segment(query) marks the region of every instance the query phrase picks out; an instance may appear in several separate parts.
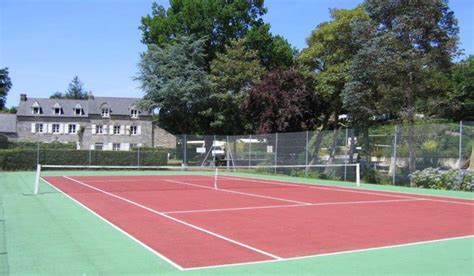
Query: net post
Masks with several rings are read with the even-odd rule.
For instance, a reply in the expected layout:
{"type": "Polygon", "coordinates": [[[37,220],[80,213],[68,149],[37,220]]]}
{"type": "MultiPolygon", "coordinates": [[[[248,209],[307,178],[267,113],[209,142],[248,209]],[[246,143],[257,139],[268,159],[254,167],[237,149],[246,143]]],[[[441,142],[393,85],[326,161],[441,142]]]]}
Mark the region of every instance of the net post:
{"type": "Polygon", "coordinates": [[[214,189],[216,189],[217,191],[218,187],[217,179],[218,175],[218,168],[216,165],[215,169],[214,180],[214,189]]]}
{"type": "Polygon", "coordinates": [[[37,164],[36,176],[35,177],[34,193],[36,196],[39,192],[39,186],[41,170],[41,164],[37,164]]]}
{"type": "Polygon", "coordinates": [[[356,163],[356,186],[359,187],[361,186],[360,181],[360,163],[356,163]]]}

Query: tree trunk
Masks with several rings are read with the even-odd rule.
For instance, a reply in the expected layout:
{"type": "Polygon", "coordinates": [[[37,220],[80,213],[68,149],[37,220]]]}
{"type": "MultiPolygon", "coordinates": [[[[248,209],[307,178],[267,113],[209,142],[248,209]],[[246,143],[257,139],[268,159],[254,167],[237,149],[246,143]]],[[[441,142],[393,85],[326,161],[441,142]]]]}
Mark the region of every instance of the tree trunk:
{"type": "Polygon", "coordinates": [[[326,129],[329,119],[329,115],[328,115],[324,117],[324,119],[321,130],[318,133],[316,137],[316,140],[313,147],[312,160],[310,161],[310,165],[316,164],[319,158],[319,154],[320,148],[324,135],[324,130],[326,129]]]}

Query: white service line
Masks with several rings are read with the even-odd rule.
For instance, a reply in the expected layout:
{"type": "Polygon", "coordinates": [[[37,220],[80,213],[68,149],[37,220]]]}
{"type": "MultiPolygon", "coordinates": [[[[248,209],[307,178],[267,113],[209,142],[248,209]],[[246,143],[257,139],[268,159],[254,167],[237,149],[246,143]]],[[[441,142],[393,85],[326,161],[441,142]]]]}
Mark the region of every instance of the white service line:
{"type": "Polygon", "coordinates": [[[72,178],[67,176],[62,176],[65,178],[87,187],[94,190],[98,191],[110,196],[121,200],[133,205],[174,221],[205,233],[218,238],[222,239],[226,241],[240,246],[274,259],[278,260],[283,259],[280,257],[270,253],[251,246],[237,241],[216,233],[205,229],[187,222],[180,220],[164,213],[160,212],[128,199],[109,192],[105,191],[72,178]]]}
{"type": "Polygon", "coordinates": [[[231,176],[219,176],[219,177],[231,179],[235,180],[257,182],[271,184],[279,186],[297,187],[313,189],[329,190],[363,194],[376,195],[389,197],[393,197],[409,199],[425,199],[425,200],[442,202],[474,206],[474,201],[467,199],[459,198],[460,200],[464,200],[473,201],[473,203],[467,202],[445,200],[441,199],[437,199],[436,197],[443,198],[443,196],[428,195],[409,193],[404,192],[384,191],[381,193],[366,189],[361,188],[357,188],[357,190],[353,190],[356,188],[332,187],[324,187],[317,184],[316,185],[303,183],[299,184],[291,184],[286,181],[282,180],[262,180],[258,178],[242,178],[231,176]],[[397,195],[391,194],[394,193],[405,194],[408,196],[397,195]],[[422,197],[415,197],[420,196],[422,197]]]}
{"type": "Polygon", "coordinates": [[[338,205],[347,205],[364,204],[387,203],[395,202],[418,201],[423,201],[427,199],[394,199],[392,200],[381,200],[363,201],[341,202],[312,203],[305,205],[300,204],[288,205],[274,205],[266,206],[244,207],[229,208],[213,209],[186,210],[182,211],[167,211],[162,213],[168,214],[172,214],[195,213],[214,212],[227,211],[254,210],[261,209],[286,208],[301,207],[315,206],[338,205]]]}
{"type": "Polygon", "coordinates": [[[211,187],[199,185],[186,182],[168,179],[166,179],[166,181],[180,184],[194,186],[202,188],[210,189],[216,191],[226,192],[231,193],[240,194],[248,196],[263,198],[281,201],[293,203],[297,203],[303,205],[310,205],[310,203],[306,202],[299,201],[281,198],[261,195],[243,192],[236,191],[232,190],[218,188],[218,189],[211,187]]]}
{"type": "Polygon", "coordinates": [[[375,247],[363,249],[360,249],[327,253],[312,255],[301,256],[297,257],[291,257],[279,260],[271,260],[261,261],[247,262],[228,264],[209,266],[186,268],[183,270],[199,270],[217,268],[238,266],[255,264],[268,263],[283,262],[302,259],[314,258],[318,258],[322,257],[329,256],[362,252],[367,252],[394,248],[412,246],[433,243],[442,242],[461,239],[474,238],[474,235],[466,235],[468,236],[463,236],[447,238],[432,240],[416,242],[385,246],[375,247]]]}
{"type": "Polygon", "coordinates": [[[176,268],[180,270],[184,270],[184,268],[174,262],[162,254],[139,240],[127,232],[111,222],[100,215],[91,209],[63,191],[43,178],[39,178],[43,181],[58,191],[62,194],[70,199],[97,217],[123,234],[148,250],[155,255],[161,258],[176,268]]]}

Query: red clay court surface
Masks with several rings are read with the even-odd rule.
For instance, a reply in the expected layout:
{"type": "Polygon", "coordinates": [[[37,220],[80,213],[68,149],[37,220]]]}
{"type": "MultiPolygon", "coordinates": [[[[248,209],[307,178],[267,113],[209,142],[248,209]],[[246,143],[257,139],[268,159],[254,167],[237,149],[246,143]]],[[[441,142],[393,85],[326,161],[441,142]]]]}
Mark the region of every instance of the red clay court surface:
{"type": "Polygon", "coordinates": [[[474,201],[451,198],[366,190],[357,188],[331,187],[267,180],[248,179],[229,177],[230,183],[239,183],[238,188],[216,190],[212,188],[213,179],[209,176],[193,176],[161,175],[157,176],[52,176],[43,178],[49,183],[124,232],[179,269],[192,269],[205,267],[278,260],[377,248],[474,235],[474,201]]]}

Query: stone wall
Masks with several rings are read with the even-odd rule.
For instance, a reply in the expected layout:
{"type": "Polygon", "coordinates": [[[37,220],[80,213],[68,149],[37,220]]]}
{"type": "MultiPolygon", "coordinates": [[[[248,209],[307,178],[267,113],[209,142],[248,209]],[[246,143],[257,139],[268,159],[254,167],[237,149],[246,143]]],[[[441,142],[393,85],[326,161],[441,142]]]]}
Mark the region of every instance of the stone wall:
{"type": "Polygon", "coordinates": [[[175,149],[176,147],[176,137],[170,133],[163,129],[155,125],[153,128],[153,141],[154,147],[161,147],[171,149],[175,149]]]}

